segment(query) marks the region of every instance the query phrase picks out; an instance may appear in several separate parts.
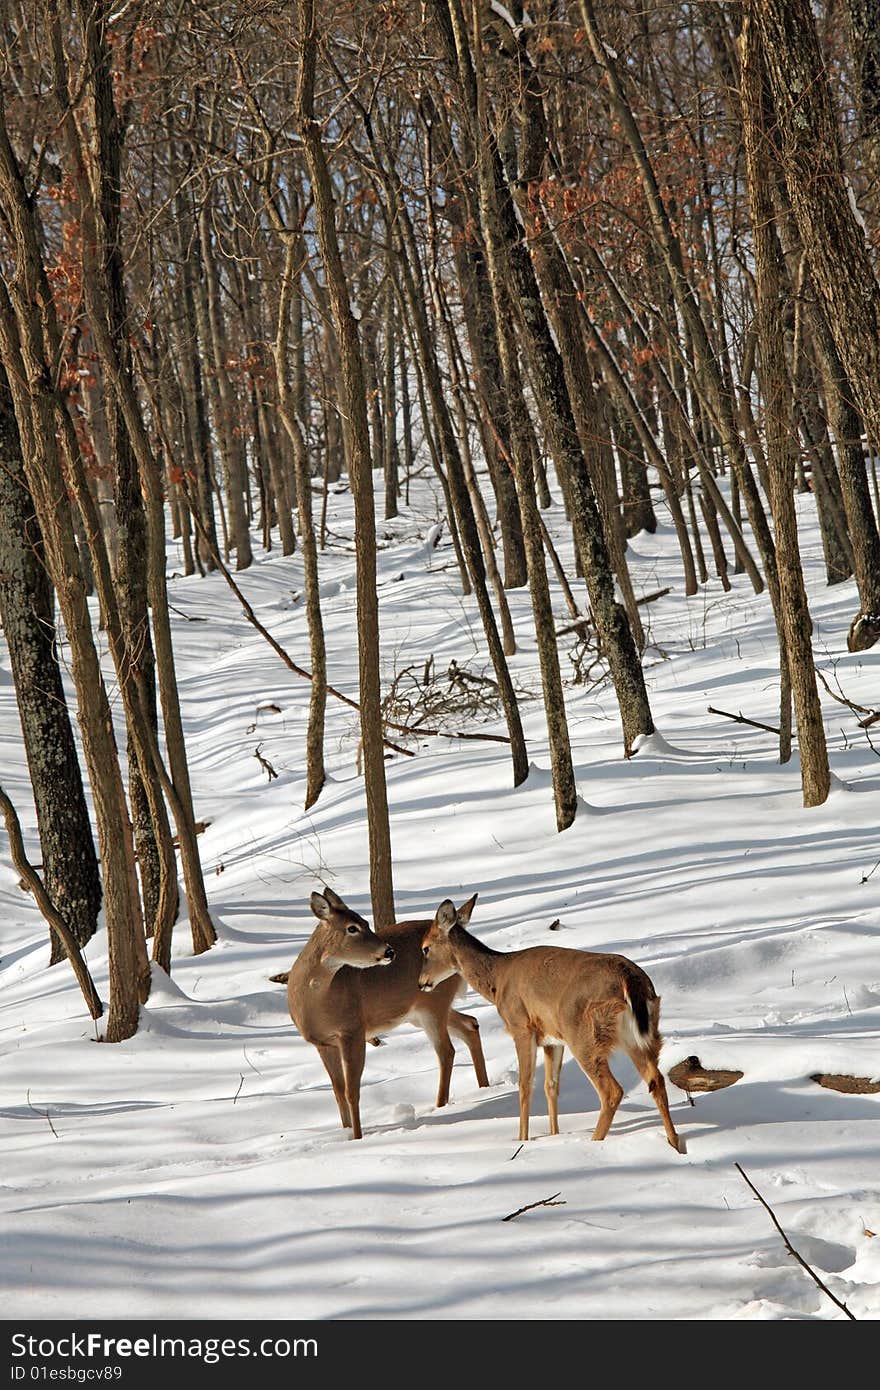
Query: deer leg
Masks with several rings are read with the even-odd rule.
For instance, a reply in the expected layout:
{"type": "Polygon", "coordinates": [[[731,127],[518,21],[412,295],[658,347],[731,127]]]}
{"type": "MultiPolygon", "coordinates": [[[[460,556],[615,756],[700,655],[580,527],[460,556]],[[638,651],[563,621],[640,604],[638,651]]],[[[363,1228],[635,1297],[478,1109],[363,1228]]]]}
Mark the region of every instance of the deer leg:
{"type": "Polygon", "coordinates": [[[454,1058],[454,1050],[445,1021],[427,1008],[410,1015],[411,1020],[423,1029],[433,1044],[439,1066],[439,1079],[436,1106],[440,1108],[446,1105],[449,1098],[450,1084],[454,1058]]]}
{"type": "Polygon", "coordinates": [[[450,1034],[464,1041],[470,1053],[479,1087],[488,1087],[489,1083],[480,1035],[479,1025],[475,1017],[451,1009],[448,1018],[448,1026],[450,1034]]]}
{"type": "Polygon", "coordinates": [[[526,1142],[529,1137],[530,1102],[533,1085],[537,1043],[534,1033],[527,1031],[515,1034],[514,1039],[518,1058],[519,1076],[520,1124],[519,1139],[526,1142]]]}
{"type": "Polygon", "coordinates": [[[351,1119],[345,1092],[345,1083],[342,1062],[338,1048],[332,1044],[328,1045],[316,1044],[317,1050],[330,1078],[334,1094],[339,1110],[341,1121],[344,1128],[351,1128],[351,1119]]]}
{"type": "Polygon", "coordinates": [[[361,1079],[365,1060],[366,1042],[364,1033],[344,1038],[340,1046],[345,1087],[345,1096],[351,1119],[352,1139],[362,1139],[359,1104],[361,1079]]]}
{"type": "Polygon", "coordinates": [[[543,1046],[544,1058],[544,1086],[548,1107],[550,1135],[558,1135],[558,1107],[559,1081],[564,1051],[563,1044],[552,1044],[543,1046]]]}
{"type": "Polygon", "coordinates": [[[649,1053],[628,1050],[629,1055],[646,1083],[660,1115],[669,1144],[678,1152],[685,1153],[684,1141],[675,1129],[670,1112],[664,1078],[657,1065],[656,1058],[649,1053]]]}
{"type": "Polygon", "coordinates": [[[592,1136],[593,1141],[603,1141],[607,1134],[624,1093],[622,1088],[613,1075],[605,1059],[588,1052],[579,1054],[575,1051],[574,1056],[594,1087],[600,1099],[600,1112],[598,1121],[592,1136]]]}

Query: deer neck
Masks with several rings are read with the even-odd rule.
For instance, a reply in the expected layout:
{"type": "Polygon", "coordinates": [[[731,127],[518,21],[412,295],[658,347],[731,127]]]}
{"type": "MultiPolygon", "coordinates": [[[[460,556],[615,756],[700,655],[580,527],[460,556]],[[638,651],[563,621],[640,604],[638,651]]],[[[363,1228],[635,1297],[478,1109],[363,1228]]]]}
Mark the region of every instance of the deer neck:
{"type": "Polygon", "coordinates": [[[487,999],[493,1000],[496,992],[498,967],[504,958],[503,953],[496,952],[468,932],[462,926],[455,926],[450,933],[449,939],[457,969],[470,987],[487,999]]]}
{"type": "Polygon", "coordinates": [[[311,990],[318,990],[328,987],[339,970],[345,963],[342,959],[333,955],[332,948],[326,942],[315,942],[305,963],[305,974],[308,981],[308,985],[311,990]]]}

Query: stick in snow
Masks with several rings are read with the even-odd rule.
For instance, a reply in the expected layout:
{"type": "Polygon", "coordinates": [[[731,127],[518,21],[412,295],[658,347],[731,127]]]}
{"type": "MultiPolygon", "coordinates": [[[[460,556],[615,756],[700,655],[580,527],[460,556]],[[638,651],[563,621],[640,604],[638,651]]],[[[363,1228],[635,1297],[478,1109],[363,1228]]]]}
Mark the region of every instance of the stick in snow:
{"type": "Polygon", "coordinates": [[[852,1320],[857,1320],[844,1303],[835,1296],[798,1252],[791,1244],[787,1236],[776,1217],[772,1209],[745,1173],[740,1164],[736,1162],[735,1166],[744,1180],[768,1213],[780,1235],[787,1250],[805,1270],[818,1286],[831,1300],[838,1307],[852,1320]]]}
{"type": "Polygon", "coordinates": [[[778,736],[780,732],[779,728],[746,718],[740,714],[734,714],[711,707],[707,707],[707,712],[733,720],[735,722],[757,728],[771,733],[778,736]]]}
{"type": "Polygon", "coordinates": [[[512,1220],[529,1210],[542,1206],[566,1205],[565,1200],[560,1201],[556,1200],[560,1195],[558,1192],[550,1197],[526,1205],[502,1218],[504,1222],[512,1220]]]}
{"type": "Polygon", "coordinates": [[[52,901],[42,881],[26,856],[19,819],[12,802],[0,785],[0,809],[5,821],[13,864],[35,899],[45,919],[60,937],[92,1018],[97,1019],[102,1016],[103,1006],[78,943],[52,901]]]}

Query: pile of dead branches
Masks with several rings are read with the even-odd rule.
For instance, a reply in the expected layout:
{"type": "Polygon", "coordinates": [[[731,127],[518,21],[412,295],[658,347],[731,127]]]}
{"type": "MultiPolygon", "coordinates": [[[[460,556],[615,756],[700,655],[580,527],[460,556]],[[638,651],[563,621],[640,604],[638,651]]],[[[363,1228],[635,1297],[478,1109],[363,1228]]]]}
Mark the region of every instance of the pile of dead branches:
{"type": "Polygon", "coordinates": [[[503,712],[498,685],[492,677],[452,659],[444,671],[438,671],[432,654],[424,663],[414,663],[395,671],[382,703],[382,717],[386,727],[415,738],[430,728],[453,734],[472,722],[485,723],[499,718],[503,712]]]}

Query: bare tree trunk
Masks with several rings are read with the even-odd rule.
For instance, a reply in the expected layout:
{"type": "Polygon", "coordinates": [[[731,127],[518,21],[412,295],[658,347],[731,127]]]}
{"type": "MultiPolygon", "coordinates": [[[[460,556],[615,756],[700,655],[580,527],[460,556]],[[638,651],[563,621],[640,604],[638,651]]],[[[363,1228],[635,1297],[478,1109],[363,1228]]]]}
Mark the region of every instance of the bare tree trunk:
{"type": "Polygon", "coordinates": [[[586,468],[566,385],[563,365],[546,317],[530,260],[524,249],[500,161],[489,131],[480,129],[477,91],[471,46],[459,0],[436,0],[435,7],[450,57],[456,64],[472,127],[474,145],[485,139],[490,155],[492,194],[481,203],[497,220],[497,225],[485,231],[503,251],[498,264],[506,278],[505,296],[515,307],[557,471],[568,495],[576,541],[588,587],[594,619],[608,659],[621,716],[625,756],[631,753],[636,737],[654,730],[643,674],[625,609],[615,599],[613,576],[596,500],[586,468]]]}
{"type": "Polygon", "coordinates": [[[423,116],[428,128],[429,148],[437,147],[448,200],[447,213],[453,226],[452,248],[462,299],[462,307],[473,366],[476,391],[482,406],[479,415],[483,448],[495,497],[503,554],[505,588],[523,587],[528,578],[522,527],[515,482],[508,460],[510,450],[507,390],[511,387],[511,378],[504,382],[500,360],[500,331],[487,278],[485,251],[477,236],[478,210],[469,178],[464,177],[444,113],[425,97],[422,103],[423,116]]]}
{"type": "Polygon", "coordinates": [[[9,213],[18,256],[18,274],[12,286],[13,303],[0,280],[0,351],[13,394],[27,478],[43,534],[48,565],[57,592],[70,647],[72,673],[77,692],[78,714],[97,824],[110,964],[110,999],[106,1037],[111,1043],[132,1036],[137,1028],[143,979],[139,965],[137,940],[144,941],[135,867],[133,838],[113,730],[112,715],[95,648],[65,486],[57,450],[59,415],[64,406],[51,382],[37,309],[41,303],[47,316],[46,327],[53,349],[58,345],[51,295],[40,261],[30,204],[9,142],[0,95],[0,194],[9,213]]]}
{"type": "MultiPolygon", "coordinates": [[[[115,515],[118,529],[114,584],[126,664],[138,689],[136,712],[127,698],[130,799],[148,934],[169,934],[178,910],[177,868],[169,821],[158,772],[147,753],[139,723],[146,720],[154,740],[158,739],[154,657],[148,610],[147,575],[147,530],[137,463],[109,372],[103,369],[104,409],[113,474],[115,515]]],[[[106,17],[98,4],[84,26],[90,73],[86,91],[90,130],[84,146],[78,147],[72,121],[63,122],[71,167],[77,171],[84,227],[82,262],[84,294],[99,357],[104,336],[109,337],[122,371],[131,373],[126,300],[123,280],[121,212],[121,176],[125,118],[116,109],[104,32],[106,17]]],[[[67,79],[58,24],[53,27],[53,50],[59,94],[67,92],[67,79]]],[[[109,630],[115,618],[108,610],[104,615],[109,630]]]]}
{"type": "Polygon", "coordinates": [[[305,150],[315,205],[318,237],[342,363],[341,393],[344,412],[349,422],[349,465],[355,509],[357,540],[356,574],[361,720],[369,843],[371,897],[376,928],[390,925],[395,918],[390,833],[385,773],[379,669],[379,635],[374,501],[364,371],[357,325],[352,314],[335,224],[335,200],[320,128],[313,113],[317,36],[313,0],[297,0],[297,30],[301,57],[296,98],[296,118],[305,150]]]}
{"type": "Polygon", "coordinates": [[[622,83],[617,55],[603,39],[599,29],[592,0],[578,0],[585,33],[592,53],[606,80],[603,87],[633,155],[646,199],[650,221],[675,303],[693,343],[695,360],[694,382],[710,408],[745,502],[752,530],[758,545],[775,611],[778,605],[778,583],[773,542],[763,506],[737,426],[735,411],[702,315],[685,272],[681,244],[673,229],[656,175],[622,83]]]}
{"type": "MultiPolygon", "coordinates": [[[[0,616],[10,659],[36,811],[46,889],[77,943],[84,946],[94,933],[101,902],[101,883],[78,759],[55,648],[54,598],[45,567],[42,536],[25,476],[11,395],[0,365],[0,616]]],[[[60,935],[50,928],[50,965],[64,959],[66,953],[60,935]]]]}
{"type": "MultiPolygon", "coordinates": [[[[168,800],[177,828],[195,953],[208,949],[217,937],[210,917],[195,832],[191,793],[174,668],[165,580],[163,499],[160,474],[135,390],[126,340],[115,327],[126,322],[118,212],[118,170],[121,153],[121,129],[116,125],[107,36],[105,0],[86,1],[83,19],[90,57],[89,86],[99,144],[91,153],[92,212],[101,262],[84,253],[83,276],[96,346],[113,390],[120,421],[120,436],[131,450],[146,497],[147,525],[140,510],[141,557],[156,636],[160,689],[171,772],[166,772],[159,747],[155,721],[150,714],[153,697],[137,659],[138,645],[113,652],[126,706],[130,732],[136,738],[138,761],[154,773],[159,785],[144,781],[154,822],[158,820],[162,792],[168,800]],[[117,181],[115,222],[106,218],[114,208],[113,179],[117,181]]],[[[62,67],[60,28],[56,25],[53,35],[56,51],[56,71],[62,67]]],[[[111,646],[115,638],[111,621],[115,598],[110,591],[106,603],[111,646]]],[[[170,937],[170,922],[166,921],[157,937],[163,950],[170,937]]],[[[75,138],[68,141],[72,157],[77,157],[75,138]]],[[[176,871],[167,888],[176,895],[176,871]]]]}
{"type": "Polygon", "coordinates": [[[244,498],[244,463],[241,442],[235,438],[234,425],[236,402],[224,360],[226,337],[219,292],[219,273],[210,228],[208,193],[204,189],[199,217],[199,232],[203,266],[207,325],[213,363],[213,379],[215,383],[215,429],[221,445],[223,472],[230,526],[230,544],[236,555],[236,570],[242,570],[250,566],[253,559],[244,498]]]}
{"type": "Polygon", "coordinates": [[[178,260],[177,270],[178,288],[176,332],[178,357],[192,471],[196,479],[197,502],[210,543],[197,540],[200,565],[208,572],[215,567],[211,547],[218,548],[214,507],[210,437],[198,340],[194,278],[198,271],[194,263],[196,234],[191,203],[181,169],[179,186],[175,198],[175,218],[178,260]]]}
{"type": "MultiPolygon", "coordinates": [[[[809,0],[749,0],[749,10],[761,38],[778,124],[780,155],[787,188],[814,285],[832,337],[869,435],[880,437],[880,291],[862,229],[853,210],[842,161],[839,132],[809,0]]],[[[880,614],[863,610],[854,620],[851,635],[862,650],[880,638],[880,614]]]]}
{"type": "Polygon", "coordinates": [[[830,773],[812,649],[812,629],[799,555],[794,494],[794,466],[791,405],[792,393],[784,351],[782,274],[773,223],[774,216],[766,154],[768,122],[766,109],[759,33],[750,15],[746,15],[742,35],[742,81],[743,124],[754,242],[759,344],[764,392],[769,485],[774,524],[781,600],[780,615],[797,724],[804,806],[816,806],[826,801],[830,787],[830,773]]]}
{"type": "Polygon", "coordinates": [[[866,160],[872,179],[871,199],[876,219],[880,196],[880,3],[876,0],[847,0],[851,34],[851,49],[855,79],[855,92],[860,132],[864,147],[866,160]]]}
{"type": "Polygon", "coordinates": [[[50,935],[62,941],[63,952],[69,959],[93,1020],[102,1016],[103,1007],[90,973],[80,950],[81,944],[69,929],[65,920],[49,896],[36,871],[26,857],[19,819],[11,801],[0,784],[0,813],[4,818],[10,845],[12,861],[21,879],[33,894],[50,929],[50,935]]]}
{"type": "Polygon", "coordinates": [[[438,432],[438,446],[446,472],[450,525],[457,524],[467,574],[472,584],[497,681],[511,745],[514,785],[519,785],[528,775],[528,757],[517,700],[488,591],[478,528],[467,484],[464,465],[445,398],[441,376],[425,307],[426,294],[411,221],[396,173],[391,165],[381,161],[368,114],[362,109],[369,139],[374,150],[388,203],[386,219],[397,231],[400,247],[398,261],[403,281],[401,293],[405,296],[419,365],[438,432]]]}
{"type": "Polygon", "coordinates": [[[389,277],[386,294],[385,339],[385,363],[383,401],[384,421],[383,425],[384,443],[385,519],[395,518],[398,513],[399,479],[399,456],[397,436],[397,413],[395,360],[396,352],[396,332],[394,306],[394,291],[389,277]]]}
{"type": "Polygon", "coordinates": [[[279,410],[283,424],[288,433],[294,453],[299,521],[302,546],[306,612],[309,631],[312,679],[309,719],[306,742],[306,765],[307,781],[305,809],[309,809],[318,798],[325,782],[324,749],[324,733],[327,687],[326,654],[321,610],[317,550],[312,514],[311,488],[305,442],[296,403],[297,391],[291,387],[288,377],[288,350],[292,303],[299,295],[297,259],[298,249],[290,239],[285,251],[285,261],[280,294],[274,353],[279,410]]]}

